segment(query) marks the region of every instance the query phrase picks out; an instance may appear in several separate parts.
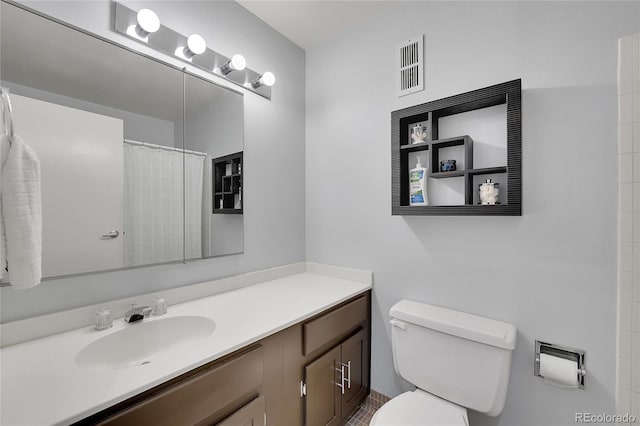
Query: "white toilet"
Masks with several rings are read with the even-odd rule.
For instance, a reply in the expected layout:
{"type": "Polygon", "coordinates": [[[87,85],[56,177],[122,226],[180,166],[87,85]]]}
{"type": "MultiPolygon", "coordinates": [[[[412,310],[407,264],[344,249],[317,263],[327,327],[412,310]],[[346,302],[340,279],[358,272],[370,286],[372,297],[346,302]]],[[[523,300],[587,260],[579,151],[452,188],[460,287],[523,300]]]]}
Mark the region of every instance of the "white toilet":
{"type": "Polygon", "coordinates": [[[403,393],[389,401],[375,413],[369,426],[469,426],[466,407],[493,416],[500,414],[504,406],[507,392],[512,356],[516,340],[516,328],[510,324],[470,314],[407,300],[402,300],[390,309],[393,355],[395,370],[403,378],[418,387],[415,391],[403,393]]]}

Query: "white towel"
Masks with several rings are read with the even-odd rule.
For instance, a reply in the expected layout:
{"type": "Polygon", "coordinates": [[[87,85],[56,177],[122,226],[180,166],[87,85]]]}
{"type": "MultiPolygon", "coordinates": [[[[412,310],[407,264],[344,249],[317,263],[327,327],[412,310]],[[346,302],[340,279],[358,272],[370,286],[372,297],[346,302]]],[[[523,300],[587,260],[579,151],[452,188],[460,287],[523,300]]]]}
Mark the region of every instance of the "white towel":
{"type": "Polygon", "coordinates": [[[1,189],[2,205],[2,220],[4,224],[6,240],[6,257],[8,261],[8,280],[15,288],[28,288],[39,284],[41,280],[42,228],[41,196],[40,189],[40,164],[36,153],[24,143],[22,139],[16,135],[11,139],[11,146],[5,163],[2,169],[1,189]]]}

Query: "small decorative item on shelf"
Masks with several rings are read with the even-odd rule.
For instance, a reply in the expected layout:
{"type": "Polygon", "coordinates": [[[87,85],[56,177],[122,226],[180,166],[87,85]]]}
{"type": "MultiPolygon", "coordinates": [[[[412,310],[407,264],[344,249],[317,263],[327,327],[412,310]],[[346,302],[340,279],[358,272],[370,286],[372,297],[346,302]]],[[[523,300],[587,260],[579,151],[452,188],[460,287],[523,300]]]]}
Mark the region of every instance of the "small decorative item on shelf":
{"type": "Polygon", "coordinates": [[[232,174],[232,165],[231,163],[227,163],[225,167],[225,175],[227,176],[232,174]]]}
{"type": "Polygon", "coordinates": [[[493,205],[498,204],[499,187],[499,183],[492,182],[492,179],[488,178],[485,182],[479,185],[479,192],[480,204],[485,205],[493,205]]]}
{"type": "Polygon", "coordinates": [[[416,125],[411,128],[411,136],[412,144],[422,143],[427,141],[427,127],[421,123],[416,125]]]}
{"type": "Polygon", "coordinates": [[[440,162],[440,172],[445,172],[456,171],[457,169],[456,164],[456,160],[444,160],[440,162]]]}

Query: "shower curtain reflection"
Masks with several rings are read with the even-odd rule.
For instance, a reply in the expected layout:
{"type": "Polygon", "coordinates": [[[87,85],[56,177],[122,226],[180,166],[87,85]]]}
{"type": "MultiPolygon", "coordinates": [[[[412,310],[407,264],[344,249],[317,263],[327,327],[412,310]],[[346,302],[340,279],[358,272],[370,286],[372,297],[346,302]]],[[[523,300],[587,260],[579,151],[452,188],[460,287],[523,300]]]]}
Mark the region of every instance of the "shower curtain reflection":
{"type": "Polygon", "coordinates": [[[124,142],[124,235],[124,266],[133,266],[182,260],[184,253],[188,258],[201,256],[202,221],[201,214],[204,154],[187,152],[169,147],[124,142]],[[184,201],[198,208],[184,209],[184,201]],[[182,251],[186,240],[186,252],[182,251]],[[183,194],[183,174],[185,182],[183,194]]]}

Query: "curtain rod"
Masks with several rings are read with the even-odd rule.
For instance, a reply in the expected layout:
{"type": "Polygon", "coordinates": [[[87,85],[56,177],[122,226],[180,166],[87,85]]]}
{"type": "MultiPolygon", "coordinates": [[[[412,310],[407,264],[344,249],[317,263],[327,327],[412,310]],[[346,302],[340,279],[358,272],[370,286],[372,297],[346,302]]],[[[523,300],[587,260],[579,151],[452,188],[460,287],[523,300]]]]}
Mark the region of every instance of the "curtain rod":
{"type": "Polygon", "coordinates": [[[179,148],[161,145],[144,142],[137,141],[128,139],[124,139],[124,143],[134,145],[143,146],[156,149],[161,149],[165,150],[178,152],[182,152],[195,155],[204,156],[208,156],[208,154],[206,153],[179,148]]]}

